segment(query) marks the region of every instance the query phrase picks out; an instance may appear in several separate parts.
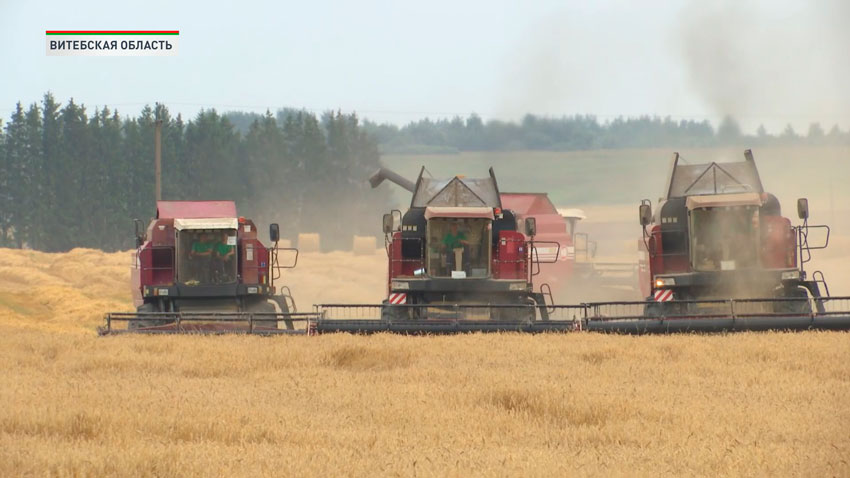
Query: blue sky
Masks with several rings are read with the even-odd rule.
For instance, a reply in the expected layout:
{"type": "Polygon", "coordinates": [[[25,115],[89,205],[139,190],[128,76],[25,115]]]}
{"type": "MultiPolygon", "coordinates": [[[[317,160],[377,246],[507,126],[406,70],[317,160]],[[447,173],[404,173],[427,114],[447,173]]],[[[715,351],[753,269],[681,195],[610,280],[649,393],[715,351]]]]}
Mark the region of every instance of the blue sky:
{"type": "Polygon", "coordinates": [[[850,38],[843,32],[850,10],[837,0],[818,2],[747,2],[509,1],[463,2],[439,1],[183,2],[148,0],[143,2],[59,1],[29,2],[0,1],[0,117],[7,118],[16,101],[33,102],[49,89],[63,102],[72,97],[90,107],[108,105],[133,115],[145,104],[159,101],[191,118],[202,107],[260,112],[285,106],[321,111],[340,108],[379,121],[400,123],[427,116],[433,118],[476,113],[486,118],[517,119],[527,112],[544,115],[594,114],[602,118],[648,114],[715,121],[725,113],[735,114],[749,131],[763,122],[774,133],[790,122],[801,131],[813,120],[850,127],[850,55],[850,38]],[[178,57],[46,57],[43,32],[48,29],[180,29],[178,57]]]}

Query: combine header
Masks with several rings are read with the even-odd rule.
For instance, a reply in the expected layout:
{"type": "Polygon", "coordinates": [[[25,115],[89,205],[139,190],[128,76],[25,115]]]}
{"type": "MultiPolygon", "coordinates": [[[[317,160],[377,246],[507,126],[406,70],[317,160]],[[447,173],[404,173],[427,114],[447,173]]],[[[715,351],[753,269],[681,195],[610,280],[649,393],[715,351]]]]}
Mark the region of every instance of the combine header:
{"type": "Polygon", "coordinates": [[[268,248],[259,241],[255,224],[249,219],[237,216],[235,204],[230,201],[157,201],[157,216],[142,230],[140,221],[136,220],[136,249],[131,270],[132,291],[137,313],[110,313],[106,315],[106,325],[98,330],[103,335],[124,332],[161,333],[187,332],[192,333],[219,333],[230,332],[266,334],[303,332],[304,328],[295,325],[307,323],[312,314],[298,314],[288,288],[275,285],[282,269],[294,267],[297,262],[298,250],[278,248],[279,228],[277,224],[270,225],[270,238],[274,245],[268,248]],[[292,264],[279,265],[281,251],[291,252],[292,264]]]}

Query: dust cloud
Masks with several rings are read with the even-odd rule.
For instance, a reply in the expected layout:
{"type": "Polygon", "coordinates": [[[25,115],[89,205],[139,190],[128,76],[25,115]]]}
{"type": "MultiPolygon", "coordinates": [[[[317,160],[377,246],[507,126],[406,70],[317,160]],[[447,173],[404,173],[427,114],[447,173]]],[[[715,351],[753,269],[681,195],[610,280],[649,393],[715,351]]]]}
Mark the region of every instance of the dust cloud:
{"type": "MultiPolygon", "coordinates": [[[[765,190],[775,195],[780,201],[782,215],[790,219],[792,225],[801,225],[802,221],[797,218],[796,199],[803,197],[809,199],[810,215],[809,226],[827,225],[831,230],[827,249],[812,250],[811,261],[803,265],[810,277],[814,271],[822,271],[828,284],[831,295],[850,295],[850,203],[850,191],[841,185],[850,183],[850,147],[798,147],[772,148],[754,148],[755,159],[765,190]]],[[[615,262],[636,260],[640,235],[638,220],[638,199],[631,204],[605,204],[597,202],[557,205],[561,207],[578,207],[586,213],[587,218],[579,223],[577,230],[589,234],[590,239],[598,243],[597,260],[615,262]]],[[[680,150],[685,161],[694,164],[714,161],[723,162],[743,160],[741,147],[680,150]]],[[[666,169],[644,168],[627,172],[636,184],[652,184],[652,191],[642,191],[652,200],[654,208],[662,191],[652,182],[660,175],[666,177],[670,172],[666,169]]],[[[808,234],[811,247],[823,244],[826,239],[826,229],[813,227],[808,234]]]]}
{"type": "Polygon", "coordinates": [[[387,257],[384,249],[377,249],[373,255],[356,255],[352,252],[338,251],[327,253],[310,253],[301,255],[297,267],[289,271],[285,271],[279,283],[290,287],[299,311],[305,312],[311,310],[313,304],[347,303],[378,304],[386,298],[387,276],[387,257]]]}
{"type": "MultiPolygon", "coordinates": [[[[265,243],[269,242],[268,227],[271,223],[279,223],[281,238],[288,241],[297,248],[299,235],[306,234],[318,234],[320,249],[325,252],[336,251],[348,251],[353,250],[356,236],[375,237],[378,243],[382,241],[381,216],[390,210],[389,194],[385,191],[366,190],[361,199],[344,201],[326,197],[318,192],[313,196],[297,199],[287,196],[286,191],[271,191],[267,198],[255,204],[237,204],[239,212],[254,221],[260,232],[258,238],[265,243]],[[298,201],[309,204],[304,211],[296,211],[298,201]]],[[[368,185],[365,175],[363,178],[352,178],[351,181],[360,181],[368,185]]]]}
{"type": "Polygon", "coordinates": [[[687,71],[690,86],[717,116],[730,115],[739,119],[748,131],[753,131],[762,123],[770,130],[778,134],[790,122],[798,132],[812,122],[821,121],[827,129],[834,123],[850,126],[850,90],[846,86],[850,81],[850,64],[847,47],[850,42],[850,31],[845,27],[850,14],[850,3],[839,0],[780,5],[768,1],[748,2],[723,1],[717,2],[690,2],[681,12],[671,43],[687,71]]]}
{"type": "Polygon", "coordinates": [[[514,54],[509,56],[510,60],[505,72],[505,80],[508,85],[503,96],[500,114],[509,117],[515,117],[520,114],[531,112],[548,112],[552,105],[566,105],[572,97],[580,92],[581,82],[575,80],[580,75],[579,62],[567,60],[573,57],[569,52],[579,39],[571,35],[572,30],[552,21],[548,21],[538,26],[533,35],[524,38],[514,54]]]}

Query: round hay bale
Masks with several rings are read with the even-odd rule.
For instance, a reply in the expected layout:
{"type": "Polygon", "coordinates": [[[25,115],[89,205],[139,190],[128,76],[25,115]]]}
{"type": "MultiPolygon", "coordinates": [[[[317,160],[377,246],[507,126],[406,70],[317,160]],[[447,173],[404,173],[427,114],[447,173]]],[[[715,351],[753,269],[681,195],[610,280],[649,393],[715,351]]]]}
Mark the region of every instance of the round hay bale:
{"type": "Polygon", "coordinates": [[[300,252],[320,252],[320,234],[316,233],[303,233],[298,235],[298,248],[300,252]]]}
{"type": "Polygon", "coordinates": [[[353,251],[355,255],[374,255],[377,249],[377,240],[375,236],[361,236],[355,235],[353,239],[353,251]]]}

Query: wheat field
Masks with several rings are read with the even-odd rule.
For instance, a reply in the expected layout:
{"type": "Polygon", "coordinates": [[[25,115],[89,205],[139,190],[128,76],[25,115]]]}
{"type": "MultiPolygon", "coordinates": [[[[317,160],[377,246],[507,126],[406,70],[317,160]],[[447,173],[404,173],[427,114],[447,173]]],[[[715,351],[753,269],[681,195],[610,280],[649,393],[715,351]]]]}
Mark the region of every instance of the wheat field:
{"type": "MultiPolygon", "coordinates": [[[[330,335],[314,337],[95,336],[103,311],[129,309],[127,255],[79,249],[63,255],[0,249],[0,476],[366,476],[602,476],[850,476],[850,333],[751,333],[734,335],[631,337],[584,334],[531,336],[516,334],[427,337],[330,335]]],[[[383,294],[384,257],[338,253],[305,255],[289,279],[302,305],[318,299],[372,301],[383,294]]]]}

